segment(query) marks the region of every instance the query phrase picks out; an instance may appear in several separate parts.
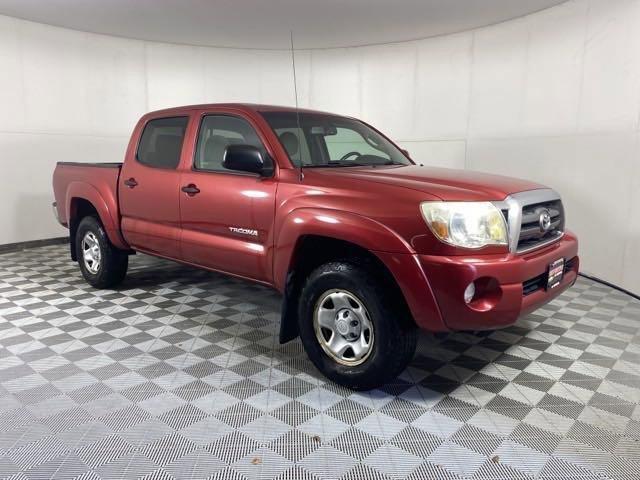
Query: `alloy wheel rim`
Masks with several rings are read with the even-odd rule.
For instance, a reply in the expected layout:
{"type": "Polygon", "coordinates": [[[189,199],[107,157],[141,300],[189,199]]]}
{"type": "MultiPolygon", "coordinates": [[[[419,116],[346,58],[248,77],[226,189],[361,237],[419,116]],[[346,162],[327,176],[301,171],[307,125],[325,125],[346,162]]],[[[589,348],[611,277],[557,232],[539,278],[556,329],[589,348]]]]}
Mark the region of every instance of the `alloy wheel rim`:
{"type": "Polygon", "coordinates": [[[92,232],[88,232],[84,235],[81,246],[84,264],[86,268],[90,273],[95,274],[99,271],[101,263],[101,252],[99,243],[96,235],[92,232]]]}
{"type": "Polygon", "coordinates": [[[374,340],[373,324],[364,303],[352,293],[342,289],[331,289],[322,294],[315,305],[313,321],[316,337],[320,345],[327,355],[340,364],[348,366],[360,365],[367,360],[372,351],[374,340]]]}

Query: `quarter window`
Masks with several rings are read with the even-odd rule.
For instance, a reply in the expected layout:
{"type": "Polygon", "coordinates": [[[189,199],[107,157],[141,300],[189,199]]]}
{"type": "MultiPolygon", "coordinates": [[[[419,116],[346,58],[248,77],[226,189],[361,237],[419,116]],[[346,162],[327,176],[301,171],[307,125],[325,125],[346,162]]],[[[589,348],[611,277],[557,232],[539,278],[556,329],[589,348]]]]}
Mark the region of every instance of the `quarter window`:
{"type": "Polygon", "coordinates": [[[196,169],[211,171],[220,171],[231,172],[223,167],[223,160],[227,146],[239,144],[255,146],[266,156],[265,150],[257,134],[251,125],[244,119],[237,117],[225,115],[208,115],[202,120],[197,145],[194,164],[196,169]]]}
{"type": "Polygon", "coordinates": [[[151,120],[147,123],[143,132],[139,145],[137,155],[137,160],[141,163],[148,166],[157,168],[174,169],[178,166],[186,129],[188,121],[188,117],[174,117],[151,120]]]}

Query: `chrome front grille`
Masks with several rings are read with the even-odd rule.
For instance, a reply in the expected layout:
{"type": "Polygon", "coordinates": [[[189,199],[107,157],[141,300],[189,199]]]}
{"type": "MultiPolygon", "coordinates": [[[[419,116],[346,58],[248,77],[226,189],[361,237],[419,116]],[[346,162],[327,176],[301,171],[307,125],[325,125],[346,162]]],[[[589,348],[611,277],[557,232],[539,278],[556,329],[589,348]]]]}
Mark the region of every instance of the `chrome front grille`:
{"type": "Polygon", "coordinates": [[[517,252],[522,252],[530,250],[551,242],[561,237],[564,230],[564,209],[560,199],[523,206],[522,213],[521,227],[519,237],[517,248],[517,252]],[[545,212],[548,213],[550,221],[547,229],[543,229],[541,225],[541,217],[545,212]]]}
{"type": "Polygon", "coordinates": [[[551,189],[540,189],[511,195],[502,202],[496,202],[496,206],[501,209],[507,222],[509,233],[509,247],[511,252],[521,254],[554,242],[561,238],[564,233],[565,217],[563,205],[559,195],[551,189]],[[548,218],[542,219],[542,214],[548,214],[548,218]]]}

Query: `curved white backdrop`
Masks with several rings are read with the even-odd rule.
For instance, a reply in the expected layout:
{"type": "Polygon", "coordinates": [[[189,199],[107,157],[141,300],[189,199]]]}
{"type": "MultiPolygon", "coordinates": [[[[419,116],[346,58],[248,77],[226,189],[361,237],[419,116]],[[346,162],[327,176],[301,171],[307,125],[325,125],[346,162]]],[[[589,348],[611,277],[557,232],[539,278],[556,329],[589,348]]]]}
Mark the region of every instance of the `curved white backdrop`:
{"type": "MultiPolygon", "coordinates": [[[[640,0],[575,0],[527,17],[464,33],[390,45],[296,52],[299,104],[304,106],[357,116],[379,127],[411,152],[414,159],[429,164],[486,171],[538,180],[560,191],[565,201],[569,227],[580,235],[583,270],[640,293],[640,0]]],[[[51,216],[51,175],[56,161],[121,161],[132,126],[140,115],[149,110],[190,103],[238,101],[294,105],[294,95],[290,52],[199,47],[138,41],[67,30],[0,16],[0,244],[65,235],[51,216]]]]}

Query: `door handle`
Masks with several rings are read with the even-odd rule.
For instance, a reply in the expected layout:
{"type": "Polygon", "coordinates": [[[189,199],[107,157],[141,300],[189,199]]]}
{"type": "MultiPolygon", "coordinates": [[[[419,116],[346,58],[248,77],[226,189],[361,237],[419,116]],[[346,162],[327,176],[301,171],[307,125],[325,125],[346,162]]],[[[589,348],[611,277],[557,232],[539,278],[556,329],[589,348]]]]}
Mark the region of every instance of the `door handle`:
{"type": "Polygon", "coordinates": [[[182,187],[181,190],[191,197],[201,192],[200,191],[196,185],[192,183],[182,187]]]}
{"type": "Polygon", "coordinates": [[[133,178],[128,178],[130,179],[125,180],[124,183],[127,187],[132,188],[136,187],[138,185],[137,181],[133,178]]]}

